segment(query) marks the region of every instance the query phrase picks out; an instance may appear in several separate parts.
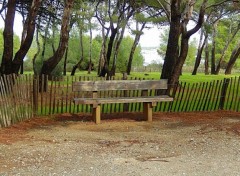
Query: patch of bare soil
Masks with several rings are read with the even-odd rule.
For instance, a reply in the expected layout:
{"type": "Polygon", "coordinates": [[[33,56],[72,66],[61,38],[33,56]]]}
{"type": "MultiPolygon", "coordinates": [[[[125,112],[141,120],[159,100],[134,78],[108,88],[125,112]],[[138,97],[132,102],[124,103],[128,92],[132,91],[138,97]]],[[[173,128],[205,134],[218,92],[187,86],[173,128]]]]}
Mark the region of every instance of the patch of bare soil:
{"type": "Polygon", "coordinates": [[[102,114],[102,124],[97,125],[93,122],[90,114],[63,114],[52,117],[38,117],[20,123],[7,128],[0,129],[0,175],[102,175],[106,176],[117,175],[195,175],[238,175],[240,171],[239,165],[240,161],[240,113],[236,112],[222,111],[216,112],[168,113],[154,113],[153,123],[142,121],[142,113],[128,113],[102,114]]]}

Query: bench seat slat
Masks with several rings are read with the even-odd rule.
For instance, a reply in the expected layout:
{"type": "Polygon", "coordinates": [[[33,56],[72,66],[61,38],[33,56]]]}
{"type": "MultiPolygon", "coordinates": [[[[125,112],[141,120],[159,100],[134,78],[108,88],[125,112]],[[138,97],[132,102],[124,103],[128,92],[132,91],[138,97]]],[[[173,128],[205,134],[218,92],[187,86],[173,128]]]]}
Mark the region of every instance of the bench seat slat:
{"type": "Polygon", "coordinates": [[[162,89],[167,89],[167,81],[166,79],[163,79],[159,80],[119,80],[99,81],[87,81],[77,82],[73,82],[73,91],[97,91],[116,90],[142,90],[147,89],[145,90],[162,89]]]}
{"type": "Polygon", "coordinates": [[[173,98],[169,96],[165,95],[162,95],[160,96],[141,97],[118,97],[112,98],[114,97],[104,98],[74,98],[75,105],[76,104],[100,104],[123,103],[147,102],[162,102],[173,101],[173,98]]]}

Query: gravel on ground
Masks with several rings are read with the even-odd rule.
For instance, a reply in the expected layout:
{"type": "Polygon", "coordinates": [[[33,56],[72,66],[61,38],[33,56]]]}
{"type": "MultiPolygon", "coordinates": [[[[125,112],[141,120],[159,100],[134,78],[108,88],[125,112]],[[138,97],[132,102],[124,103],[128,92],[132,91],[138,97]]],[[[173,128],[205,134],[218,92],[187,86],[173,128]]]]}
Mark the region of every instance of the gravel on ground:
{"type": "Polygon", "coordinates": [[[124,113],[104,114],[103,119],[101,124],[97,125],[92,122],[90,114],[63,114],[52,117],[38,117],[20,123],[7,128],[0,129],[0,176],[8,176],[17,175],[28,176],[45,175],[50,176],[54,175],[77,176],[144,176],[198,175],[207,176],[213,175],[220,176],[236,176],[240,175],[240,113],[223,111],[212,112],[170,113],[154,113],[153,123],[141,121],[141,113],[124,113]]]}

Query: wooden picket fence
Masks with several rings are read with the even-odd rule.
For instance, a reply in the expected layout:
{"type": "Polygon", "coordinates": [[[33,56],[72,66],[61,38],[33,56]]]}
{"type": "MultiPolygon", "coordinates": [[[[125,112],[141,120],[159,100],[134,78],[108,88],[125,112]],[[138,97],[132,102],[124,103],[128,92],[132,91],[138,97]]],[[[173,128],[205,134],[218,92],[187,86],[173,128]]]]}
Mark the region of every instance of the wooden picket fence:
{"type": "Polygon", "coordinates": [[[20,76],[12,75],[7,75],[9,76],[3,75],[5,76],[0,77],[0,127],[6,127],[29,118],[33,117],[33,103],[32,99],[33,95],[32,87],[33,87],[32,83],[33,77],[30,75],[24,75],[20,76]]]}
{"type": "MultiPolygon", "coordinates": [[[[89,76],[68,76],[51,78],[51,80],[46,76],[18,75],[20,76],[10,75],[8,76],[2,76],[0,79],[0,127],[4,127],[32,117],[35,115],[50,115],[64,113],[78,113],[82,112],[87,113],[91,113],[91,107],[88,105],[75,105],[72,101],[74,97],[80,97],[81,93],[72,92],[72,82],[76,81],[99,80],[103,80],[104,78],[89,76]],[[44,83],[47,83],[46,90],[44,90],[44,83]]],[[[240,111],[240,77],[233,77],[226,79],[209,82],[195,83],[193,84],[182,82],[175,86],[173,90],[171,90],[171,94],[174,98],[174,102],[159,102],[154,109],[155,112],[180,112],[203,111],[215,111],[221,109],[223,110],[240,111]]],[[[102,112],[107,113],[122,112],[126,111],[131,112],[137,112],[142,111],[142,103],[130,103],[128,104],[104,104],[102,107],[102,112]]],[[[109,92],[100,92],[100,96],[112,96],[116,95],[127,96],[140,96],[142,91],[134,90],[135,91],[109,92]]],[[[156,90],[150,90],[149,95],[156,95],[156,90]]],[[[123,79],[120,77],[113,77],[114,80],[123,79]]],[[[127,79],[140,79],[131,77],[127,79]]]]}

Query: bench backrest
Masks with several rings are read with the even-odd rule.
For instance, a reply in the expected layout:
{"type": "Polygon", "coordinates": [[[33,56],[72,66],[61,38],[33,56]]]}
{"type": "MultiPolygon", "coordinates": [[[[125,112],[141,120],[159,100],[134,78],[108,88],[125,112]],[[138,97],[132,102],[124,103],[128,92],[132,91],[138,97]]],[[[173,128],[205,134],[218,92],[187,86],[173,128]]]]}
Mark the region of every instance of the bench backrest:
{"type": "Polygon", "coordinates": [[[116,90],[140,90],[159,89],[166,89],[168,88],[167,83],[168,83],[167,79],[162,79],[160,80],[116,80],[96,81],[89,81],[73,82],[73,86],[72,87],[73,91],[97,91],[116,90]]]}

